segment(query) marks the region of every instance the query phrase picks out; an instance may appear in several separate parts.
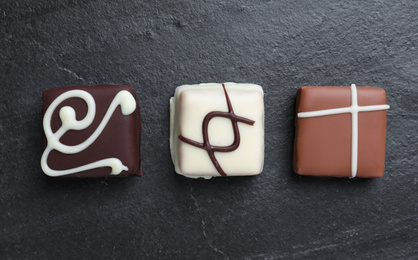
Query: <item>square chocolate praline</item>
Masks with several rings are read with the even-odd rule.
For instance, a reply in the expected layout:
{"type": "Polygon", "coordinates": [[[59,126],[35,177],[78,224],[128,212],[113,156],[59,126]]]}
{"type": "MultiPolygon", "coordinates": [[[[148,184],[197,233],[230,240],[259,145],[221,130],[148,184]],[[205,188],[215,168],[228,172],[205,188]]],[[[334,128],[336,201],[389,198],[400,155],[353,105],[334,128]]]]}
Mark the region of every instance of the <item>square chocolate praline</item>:
{"type": "Polygon", "coordinates": [[[74,86],[62,87],[45,90],[43,94],[44,153],[41,160],[41,165],[44,173],[52,177],[78,177],[89,178],[115,176],[142,175],[141,166],[140,146],[141,136],[141,123],[139,106],[134,89],[131,85],[96,85],[94,86],[74,86]],[[92,120],[87,123],[89,115],[92,120]],[[68,147],[62,148],[61,144],[68,147]],[[86,100],[90,100],[89,106],[86,100]]]}
{"type": "Polygon", "coordinates": [[[386,129],[386,111],[389,107],[386,103],[386,95],[383,89],[375,87],[356,87],[352,84],[352,87],[322,87],[316,86],[299,88],[296,99],[295,133],[294,152],[294,171],[302,175],[369,178],[382,177],[384,172],[386,129]],[[340,113],[317,116],[302,117],[302,113],[316,111],[327,111],[343,108],[347,109],[353,105],[353,93],[356,93],[359,110],[357,120],[352,113],[340,113]],[[357,122],[357,137],[355,136],[356,128],[355,122],[357,122]],[[377,109],[373,111],[363,111],[367,109],[377,109]]]}
{"type": "Polygon", "coordinates": [[[260,174],[263,168],[264,156],[264,112],[263,91],[261,86],[253,84],[235,83],[211,83],[192,85],[184,85],[177,88],[174,95],[170,100],[170,144],[172,160],[177,173],[190,178],[207,178],[226,176],[247,176],[260,174]]]}

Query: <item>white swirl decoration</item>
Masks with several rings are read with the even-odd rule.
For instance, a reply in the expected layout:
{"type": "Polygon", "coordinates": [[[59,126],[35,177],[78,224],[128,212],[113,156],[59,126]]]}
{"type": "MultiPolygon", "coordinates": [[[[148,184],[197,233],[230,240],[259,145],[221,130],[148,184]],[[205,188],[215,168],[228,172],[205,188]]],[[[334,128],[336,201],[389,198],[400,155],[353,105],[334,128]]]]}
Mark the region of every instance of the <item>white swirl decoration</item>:
{"type": "Polygon", "coordinates": [[[52,150],[56,150],[62,153],[69,154],[73,154],[81,152],[91,145],[98,137],[106,126],[116,108],[120,105],[122,114],[126,116],[132,114],[136,108],[136,102],[131,93],[125,90],[119,91],[114,98],[101,122],[92,135],[80,144],[71,146],[62,144],[59,139],[69,130],[82,130],[90,126],[96,114],[96,105],[93,96],[84,90],[70,90],[57,97],[51,104],[44,115],[43,122],[43,126],[47,142],[47,146],[41,158],[41,167],[45,174],[54,177],[67,175],[79,172],[93,169],[101,167],[111,167],[111,175],[119,175],[123,170],[127,171],[128,169],[118,158],[107,158],[74,168],[63,170],[54,170],[49,167],[47,160],[49,155],[52,150]],[[54,111],[60,103],[69,98],[81,98],[87,103],[87,115],[81,120],[77,120],[74,108],[67,106],[62,107],[59,112],[59,116],[63,125],[54,133],[51,128],[51,119],[54,111]]]}

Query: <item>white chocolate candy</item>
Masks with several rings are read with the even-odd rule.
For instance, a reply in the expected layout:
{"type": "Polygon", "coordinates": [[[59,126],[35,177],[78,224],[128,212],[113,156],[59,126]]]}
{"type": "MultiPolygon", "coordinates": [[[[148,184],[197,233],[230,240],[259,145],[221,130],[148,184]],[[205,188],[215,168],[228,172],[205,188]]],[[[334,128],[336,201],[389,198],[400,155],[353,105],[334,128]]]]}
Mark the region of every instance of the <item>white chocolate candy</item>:
{"type": "Polygon", "coordinates": [[[174,96],[170,100],[170,147],[172,159],[177,173],[192,178],[208,178],[222,176],[234,176],[257,175],[262,171],[264,159],[264,114],[263,91],[261,87],[253,84],[220,83],[210,83],[195,85],[184,85],[177,88],[174,96]]]}

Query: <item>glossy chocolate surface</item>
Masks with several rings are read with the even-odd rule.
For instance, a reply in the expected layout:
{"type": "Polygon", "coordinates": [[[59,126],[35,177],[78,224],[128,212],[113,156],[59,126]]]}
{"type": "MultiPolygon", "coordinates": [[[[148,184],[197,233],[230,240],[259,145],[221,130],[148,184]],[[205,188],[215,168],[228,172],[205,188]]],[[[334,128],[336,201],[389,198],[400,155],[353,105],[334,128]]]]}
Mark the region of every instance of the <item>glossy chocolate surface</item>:
{"type": "Polygon", "coordinates": [[[184,85],[177,88],[173,97],[170,101],[171,120],[170,125],[170,144],[172,158],[176,172],[181,175],[192,178],[207,178],[225,176],[242,176],[257,175],[262,171],[264,159],[264,111],[263,92],[262,87],[254,84],[236,83],[229,82],[227,83],[207,83],[195,85],[184,85]]]}
{"type": "MultiPolygon", "coordinates": [[[[294,171],[299,174],[305,175],[345,177],[350,177],[351,166],[352,130],[351,114],[348,113],[306,118],[299,118],[296,113],[347,107],[351,106],[351,93],[349,87],[301,87],[297,93],[295,122],[294,163],[294,171]]],[[[356,177],[371,178],[383,176],[384,171],[386,128],[386,110],[359,112],[358,117],[358,160],[356,177]]],[[[386,95],[384,89],[373,87],[357,87],[358,106],[382,105],[386,103],[386,95]]]]}
{"type": "MultiPolygon", "coordinates": [[[[130,85],[98,85],[94,86],[76,86],[62,87],[46,90],[43,92],[43,115],[50,105],[57,97],[65,92],[77,89],[86,91],[93,96],[96,106],[96,111],[93,122],[86,129],[80,130],[71,130],[65,133],[59,141],[66,145],[76,145],[83,142],[92,135],[101,122],[116,94],[123,90],[125,90],[132,94],[136,101],[136,108],[133,113],[125,116],[121,112],[120,106],[118,106],[112,115],[101,133],[95,141],[84,150],[78,153],[70,154],[65,154],[53,149],[48,157],[47,162],[50,168],[56,170],[65,170],[88,164],[97,161],[108,158],[118,158],[128,169],[127,171],[123,170],[120,174],[111,176],[125,176],[133,174],[142,175],[140,164],[141,160],[140,152],[141,126],[140,112],[134,88],[130,85]]],[[[52,132],[56,132],[61,127],[62,123],[59,114],[60,109],[65,106],[71,106],[75,111],[77,120],[81,120],[87,115],[87,106],[85,101],[80,98],[69,98],[58,105],[52,114],[51,123],[52,132]]],[[[110,175],[111,167],[100,167],[97,168],[63,176],[61,177],[81,177],[85,178],[106,177],[110,175]]],[[[45,148],[47,144],[46,138],[44,144],[45,148]]]]}
{"type": "Polygon", "coordinates": [[[232,105],[224,84],[222,85],[225,95],[228,108],[228,112],[217,111],[213,111],[207,114],[203,121],[202,128],[203,144],[192,140],[181,135],[180,134],[178,138],[184,142],[203,149],[207,151],[209,156],[215,167],[221,176],[227,176],[219,163],[216,158],[214,152],[229,152],[233,151],[237,149],[240,143],[240,137],[238,125],[238,122],[244,123],[250,125],[254,125],[255,121],[242,117],[238,116],[234,113],[232,105]],[[209,125],[210,120],[215,117],[222,117],[227,118],[231,120],[234,136],[234,140],[232,144],[228,146],[215,146],[210,144],[208,131],[209,125]]]}

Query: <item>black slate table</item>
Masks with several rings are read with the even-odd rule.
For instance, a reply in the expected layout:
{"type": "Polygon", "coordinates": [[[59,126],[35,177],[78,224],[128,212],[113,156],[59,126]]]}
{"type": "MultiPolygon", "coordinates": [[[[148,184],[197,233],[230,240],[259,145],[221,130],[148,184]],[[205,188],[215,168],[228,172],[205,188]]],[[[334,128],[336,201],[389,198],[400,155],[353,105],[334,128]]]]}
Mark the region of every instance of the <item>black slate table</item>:
{"type": "Polygon", "coordinates": [[[107,1],[3,1],[0,5],[0,100],[1,164],[0,179],[0,259],[286,259],[293,258],[322,259],[418,259],[417,101],[418,97],[418,1],[251,1],[107,1]],[[143,132],[143,176],[111,179],[54,179],[43,175],[40,168],[42,149],[41,98],[43,90],[64,85],[85,85],[103,83],[130,83],[134,85],[142,108],[143,132]],[[208,180],[191,180],[175,174],[170,157],[168,140],[169,130],[168,101],[177,85],[226,81],[257,83],[265,90],[266,133],[265,164],[263,173],[257,177],[219,178],[208,180]],[[390,108],[388,115],[385,176],[380,179],[329,179],[297,176],[292,169],[295,97],[297,88],[306,85],[350,85],[383,87],[386,91],[390,108]]]}

